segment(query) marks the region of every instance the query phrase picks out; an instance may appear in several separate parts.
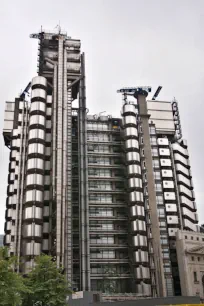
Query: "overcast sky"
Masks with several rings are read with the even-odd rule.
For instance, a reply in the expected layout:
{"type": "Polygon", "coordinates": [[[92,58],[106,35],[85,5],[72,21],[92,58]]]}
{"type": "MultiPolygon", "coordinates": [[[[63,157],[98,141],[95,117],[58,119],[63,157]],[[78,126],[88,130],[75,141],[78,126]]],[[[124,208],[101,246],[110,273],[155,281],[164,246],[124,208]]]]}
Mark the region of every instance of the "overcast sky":
{"type": "MultiPolygon", "coordinates": [[[[204,209],[203,205],[204,191],[204,132],[203,125],[204,103],[203,99],[204,77],[204,0],[80,0],[76,1],[64,0],[51,1],[41,0],[30,1],[22,0],[1,0],[0,17],[0,36],[1,40],[0,59],[0,131],[3,127],[4,107],[5,100],[13,100],[36,73],[37,53],[37,40],[29,39],[29,34],[38,32],[41,25],[46,29],[51,30],[60,22],[62,29],[66,30],[70,37],[82,39],[82,49],[86,54],[87,92],[87,102],[90,113],[97,113],[106,110],[108,114],[119,116],[121,107],[121,97],[115,91],[122,87],[144,85],[152,86],[154,92],[159,84],[163,86],[160,96],[160,100],[170,100],[174,97],[178,100],[182,126],[183,135],[188,141],[194,183],[200,222],[204,221],[204,209]]],[[[9,151],[4,145],[2,136],[0,142],[1,153],[0,158],[1,173],[0,180],[0,233],[3,233],[8,169],[8,157],[9,151]]]]}

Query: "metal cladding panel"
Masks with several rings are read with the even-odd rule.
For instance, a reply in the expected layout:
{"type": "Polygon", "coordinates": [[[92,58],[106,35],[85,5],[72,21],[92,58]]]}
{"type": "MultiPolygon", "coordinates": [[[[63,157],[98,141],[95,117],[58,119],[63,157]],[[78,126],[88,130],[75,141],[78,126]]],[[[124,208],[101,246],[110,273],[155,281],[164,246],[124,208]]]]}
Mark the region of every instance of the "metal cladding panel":
{"type": "Polygon", "coordinates": [[[12,217],[13,213],[13,209],[9,208],[11,209],[7,209],[7,217],[10,218],[12,217]]]}
{"type": "Polygon", "coordinates": [[[189,171],[190,170],[180,164],[175,164],[176,171],[179,172],[183,173],[184,174],[189,177],[191,176],[189,171]]]}
{"type": "Polygon", "coordinates": [[[50,161],[45,161],[45,170],[50,170],[51,166],[50,161]]]}
{"type": "Polygon", "coordinates": [[[44,185],[50,185],[51,179],[50,175],[48,176],[49,175],[45,175],[44,178],[44,185]]]}
{"type": "Polygon", "coordinates": [[[138,191],[134,191],[129,194],[129,198],[130,202],[143,202],[143,193],[138,191]]]}
{"type": "Polygon", "coordinates": [[[45,117],[41,115],[31,115],[30,118],[30,123],[29,121],[30,126],[32,125],[39,124],[45,126],[45,117]]]}
{"type": "Polygon", "coordinates": [[[80,49],[81,44],[80,40],[76,40],[70,39],[69,40],[65,40],[65,46],[70,47],[77,48],[75,49],[80,49]]]}
{"type": "Polygon", "coordinates": [[[45,217],[49,217],[49,208],[50,210],[49,206],[44,206],[43,215],[45,217]]]}
{"type": "Polygon", "coordinates": [[[46,100],[46,91],[44,89],[38,88],[36,88],[32,90],[32,98],[34,98],[38,97],[42,98],[46,100]]]}
{"type": "Polygon", "coordinates": [[[31,224],[24,225],[24,237],[39,237],[39,239],[42,235],[42,226],[38,224],[33,223],[31,224]]]}
{"type": "Polygon", "coordinates": [[[189,165],[189,161],[185,156],[184,158],[181,154],[177,153],[174,153],[174,160],[177,161],[181,162],[183,164],[188,167],[189,165]]]}
{"type": "Polygon", "coordinates": [[[188,151],[187,149],[182,147],[179,143],[173,143],[172,145],[173,151],[177,151],[184,155],[184,156],[188,157],[189,156],[188,151]]]}
{"type": "Polygon", "coordinates": [[[137,128],[133,127],[128,127],[124,129],[125,136],[128,136],[126,137],[131,136],[136,136],[137,138],[138,134],[137,128]]]}
{"type": "Polygon", "coordinates": [[[144,296],[152,296],[152,293],[151,286],[152,285],[148,284],[142,282],[141,284],[136,284],[136,293],[140,294],[144,296]]]}
{"type": "Polygon", "coordinates": [[[125,116],[123,122],[124,120],[124,125],[131,124],[137,125],[136,118],[135,116],[127,115],[129,116],[125,116]]]}
{"type": "Polygon", "coordinates": [[[44,169],[44,161],[42,159],[38,158],[30,158],[32,159],[28,159],[27,165],[27,169],[36,169],[34,168],[42,170],[44,169]]]}
{"type": "Polygon", "coordinates": [[[164,199],[167,200],[176,200],[176,197],[175,192],[164,192],[164,199]]]}
{"type": "Polygon", "coordinates": [[[43,225],[43,233],[49,233],[49,223],[48,222],[44,222],[43,225]]]}
{"type": "Polygon", "coordinates": [[[171,166],[171,160],[169,159],[160,159],[161,166],[163,167],[167,167],[171,166]]]}
{"type": "Polygon", "coordinates": [[[51,116],[52,114],[52,108],[51,107],[47,107],[46,110],[46,116],[51,116]]]}
{"type": "Polygon", "coordinates": [[[5,243],[8,244],[11,242],[11,236],[12,235],[8,234],[6,235],[5,236],[5,243]]]}
{"type": "Polygon", "coordinates": [[[177,205],[175,204],[171,204],[169,203],[165,205],[166,209],[166,212],[177,212],[177,205]]]}
{"type": "Polygon", "coordinates": [[[183,224],[185,228],[189,228],[193,231],[196,231],[197,227],[196,228],[196,224],[195,224],[189,220],[184,218],[183,220],[183,224]]]}
{"type": "Polygon", "coordinates": [[[136,114],[136,110],[135,105],[131,104],[124,104],[122,110],[123,114],[128,113],[132,113],[136,114]]]}
{"type": "Polygon", "coordinates": [[[191,198],[194,198],[194,196],[191,190],[190,190],[182,185],[178,185],[180,193],[184,193],[186,195],[191,198]]]}
{"type": "Polygon", "coordinates": [[[6,224],[6,230],[9,231],[11,230],[12,226],[12,222],[11,221],[7,221],[6,224]]]}
{"type": "Polygon", "coordinates": [[[146,232],[146,225],[144,221],[139,220],[135,220],[131,222],[131,225],[132,231],[140,232],[141,231],[146,232]]]}
{"type": "Polygon", "coordinates": [[[42,246],[42,250],[44,251],[48,251],[49,249],[49,240],[47,239],[43,239],[42,246]]]}
{"type": "Polygon", "coordinates": [[[36,255],[36,256],[41,254],[41,244],[36,242],[29,242],[25,243],[25,255],[36,255]]]}
{"type": "Polygon", "coordinates": [[[45,146],[43,144],[39,143],[31,143],[33,144],[29,144],[28,149],[28,154],[32,154],[37,153],[43,155],[44,155],[45,150],[45,146]]]}
{"type": "Polygon", "coordinates": [[[174,187],[174,182],[172,181],[163,181],[163,188],[165,188],[168,189],[166,188],[173,189],[174,187]]]}
{"type": "Polygon", "coordinates": [[[140,266],[136,268],[135,269],[135,275],[136,279],[149,279],[150,277],[150,273],[149,268],[141,266],[140,266]]]}
{"type": "Polygon", "coordinates": [[[52,137],[51,133],[46,133],[45,141],[47,142],[51,142],[52,137]]]}
{"type": "Polygon", "coordinates": [[[132,237],[133,241],[133,246],[138,247],[146,247],[147,245],[147,240],[146,236],[138,235],[132,237]]]}
{"type": "Polygon", "coordinates": [[[35,202],[35,201],[39,202],[43,202],[43,192],[39,190],[27,190],[25,196],[25,201],[28,202],[35,202]]]}
{"type": "Polygon", "coordinates": [[[166,148],[159,148],[159,152],[160,156],[170,156],[170,150],[166,148]]]}
{"type": "Polygon", "coordinates": [[[45,150],[45,154],[46,156],[50,156],[51,154],[51,147],[46,147],[45,150]]]}
{"type": "Polygon", "coordinates": [[[137,152],[130,152],[126,153],[126,158],[128,162],[131,161],[138,161],[139,163],[140,159],[140,154],[137,152]]]}
{"type": "Polygon", "coordinates": [[[180,199],[181,204],[185,205],[194,210],[195,208],[196,210],[195,203],[184,196],[181,196],[180,199]]]}
{"type": "Polygon", "coordinates": [[[39,76],[37,76],[33,78],[31,84],[31,86],[38,85],[42,85],[46,87],[47,85],[47,79],[45,77],[39,76]]]}
{"type": "MultiPolygon", "coordinates": [[[[158,111],[156,110],[171,112],[172,114],[172,107],[171,102],[167,101],[162,101],[148,100],[147,103],[148,110],[153,110],[158,111]]],[[[172,115],[173,117],[173,114],[172,115]]]]}
{"type": "Polygon", "coordinates": [[[47,190],[45,190],[44,193],[44,199],[45,201],[49,201],[50,197],[50,192],[47,190]]]}
{"type": "Polygon", "coordinates": [[[28,219],[39,219],[41,220],[43,216],[42,208],[41,207],[31,206],[33,207],[29,207],[25,208],[24,214],[24,218],[25,220],[28,219]]]}
{"type": "Polygon", "coordinates": [[[167,216],[167,223],[170,224],[178,224],[179,223],[178,218],[178,216],[167,216]]]}
{"type": "Polygon", "coordinates": [[[138,178],[132,177],[134,178],[129,178],[128,181],[128,187],[131,188],[142,188],[142,180],[138,178]]]}
{"type": "Polygon", "coordinates": [[[171,170],[162,169],[161,171],[162,173],[162,177],[165,178],[165,177],[172,178],[173,176],[173,171],[171,170]]]}
{"type": "Polygon", "coordinates": [[[128,173],[129,175],[134,174],[141,174],[141,167],[138,165],[128,165],[127,167],[128,173]]]}
{"type": "Polygon", "coordinates": [[[126,149],[139,149],[139,142],[135,139],[129,139],[125,141],[125,145],[126,149]]]}
{"type": "Polygon", "coordinates": [[[148,256],[148,252],[140,250],[137,251],[133,253],[134,259],[135,262],[137,263],[141,262],[148,263],[149,259],[148,256]]]}
{"type": "Polygon", "coordinates": [[[30,108],[30,113],[34,111],[39,111],[46,112],[46,106],[44,102],[38,101],[34,101],[36,102],[32,102],[30,108]]]}
{"type": "Polygon", "coordinates": [[[187,208],[186,207],[182,207],[182,213],[183,215],[188,217],[194,221],[197,221],[197,214],[191,211],[187,208]]]}
{"type": "Polygon", "coordinates": [[[28,174],[26,179],[26,183],[27,187],[29,185],[43,185],[43,175],[34,173],[35,174],[28,174]]]}
{"type": "Polygon", "coordinates": [[[70,71],[76,72],[80,72],[81,64],[80,63],[68,62],[67,65],[67,70],[70,71]]]}
{"type": "Polygon", "coordinates": [[[46,129],[51,129],[52,125],[52,124],[51,120],[46,120],[46,129]]]}
{"type": "Polygon", "coordinates": [[[178,228],[168,228],[168,233],[170,237],[174,237],[176,234],[176,232],[180,229],[178,228]]]}
{"type": "Polygon", "coordinates": [[[178,174],[177,177],[177,181],[182,183],[188,186],[189,186],[190,189],[192,187],[191,180],[187,178],[181,174],[178,174]]]}
{"type": "Polygon", "coordinates": [[[163,145],[167,146],[169,143],[169,142],[168,138],[159,138],[158,137],[157,142],[159,146],[165,146],[163,145]]]}

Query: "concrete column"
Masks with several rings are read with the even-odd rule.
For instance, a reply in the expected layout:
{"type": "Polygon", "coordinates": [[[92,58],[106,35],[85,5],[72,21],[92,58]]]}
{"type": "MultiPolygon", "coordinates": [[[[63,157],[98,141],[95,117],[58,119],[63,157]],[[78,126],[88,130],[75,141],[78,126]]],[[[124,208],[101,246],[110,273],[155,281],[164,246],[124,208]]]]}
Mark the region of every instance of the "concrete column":
{"type": "Polygon", "coordinates": [[[139,115],[143,132],[144,150],[145,161],[147,174],[147,183],[149,198],[150,216],[151,222],[151,226],[153,242],[154,257],[157,289],[157,295],[160,297],[166,297],[166,288],[164,274],[162,252],[160,240],[160,236],[159,221],[157,212],[156,193],[154,179],[153,167],[151,147],[150,139],[149,126],[149,118],[146,99],[147,93],[145,90],[141,90],[135,93],[135,97],[138,103],[139,115]]]}

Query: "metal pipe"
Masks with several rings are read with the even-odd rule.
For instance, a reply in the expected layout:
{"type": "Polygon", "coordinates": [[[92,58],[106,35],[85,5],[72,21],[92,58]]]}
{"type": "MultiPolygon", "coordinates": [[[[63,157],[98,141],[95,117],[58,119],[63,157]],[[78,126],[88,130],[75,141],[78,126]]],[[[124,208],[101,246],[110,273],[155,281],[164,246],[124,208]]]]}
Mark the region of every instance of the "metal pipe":
{"type": "Polygon", "coordinates": [[[25,100],[26,107],[26,111],[25,115],[26,117],[25,121],[25,126],[23,127],[24,139],[23,143],[22,162],[22,173],[21,184],[20,203],[19,221],[18,236],[18,248],[17,257],[20,258],[21,239],[22,226],[22,222],[23,202],[23,194],[25,179],[25,165],[26,161],[25,157],[26,143],[28,132],[27,134],[28,124],[28,104],[25,100]]]}
{"type": "Polygon", "coordinates": [[[63,81],[63,129],[62,127],[63,133],[63,153],[62,151],[63,157],[63,167],[62,172],[63,170],[62,177],[63,175],[62,186],[62,264],[65,265],[65,214],[65,205],[66,205],[65,201],[66,197],[67,177],[67,127],[67,77],[66,71],[67,67],[67,53],[65,48],[64,50],[64,55],[63,53],[64,58],[64,62],[63,81]]]}
{"type": "Polygon", "coordinates": [[[56,248],[57,264],[58,268],[60,265],[62,250],[61,248],[62,246],[61,242],[62,232],[61,220],[62,216],[62,166],[63,168],[62,162],[63,158],[62,149],[62,130],[63,108],[63,39],[60,35],[59,37],[58,44],[58,96],[57,119],[57,128],[58,126],[57,133],[57,173],[56,196],[56,248]]]}
{"type": "Polygon", "coordinates": [[[85,182],[84,180],[85,186],[84,185],[85,191],[85,228],[86,240],[85,244],[86,248],[86,290],[90,291],[91,287],[90,276],[90,248],[89,227],[89,206],[88,185],[88,170],[87,149],[87,123],[86,102],[86,96],[85,75],[85,54],[83,53],[81,57],[81,68],[82,78],[81,82],[83,94],[83,107],[82,111],[83,119],[82,124],[83,122],[84,140],[84,176],[85,182]]]}
{"type": "Polygon", "coordinates": [[[79,97],[79,148],[78,146],[79,153],[79,172],[80,190],[79,194],[80,198],[79,202],[80,204],[80,250],[81,254],[80,259],[81,261],[80,266],[81,274],[80,272],[81,282],[81,291],[85,291],[86,272],[85,251],[85,212],[84,195],[85,197],[84,190],[84,145],[83,124],[83,93],[82,82],[80,82],[79,97]]]}

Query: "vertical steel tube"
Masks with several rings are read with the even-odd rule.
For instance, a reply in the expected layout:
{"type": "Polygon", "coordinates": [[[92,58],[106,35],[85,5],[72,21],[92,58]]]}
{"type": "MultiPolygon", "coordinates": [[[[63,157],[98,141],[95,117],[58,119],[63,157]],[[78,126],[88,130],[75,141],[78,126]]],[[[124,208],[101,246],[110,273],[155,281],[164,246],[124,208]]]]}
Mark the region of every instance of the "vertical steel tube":
{"type": "Polygon", "coordinates": [[[64,51],[64,55],[63,53],[64,58],[64,62],[63,81],[63,132],[63,161],[62,178],[63,176],[62,183],[62,261],[63,267],[65,264],[65,216],[66,218],[65,211],[66,213],[65,208],[66,202],[65,204],[66,199],[67,183],[67,52],[65,48],[64,51]]]}
{"type": "Polygon", "coordinates": [[[85,204],[85,229],[86,239],[85,243],[86,251],[86,290],[90,291],[91,287],[90,276],[90,248],[89,227],[89,206],[88,185],[88,170],[87,149],[87,119],[86,98],[86,94],[85,73],[85,54],[83,53],[81,57],[81,68],[82,78],[81,83],[82,81],[83,101],[83,116],[84,146],[84,176],[85,204]]]}
{"type": "MultiPolygon", "coordinates": [[[[20,197],[19,218],[18,237],[18,246],[17,257],[20,258],[21,241],[22,225],[22,221],[23,215],[22,217],[23,207],[23,194],[25,179],[25,172],[26,154],[26,149],[27,145],[26,144],[28,132],[28,106],[26,101],[24,101],[26,108],[25,115],[25,119],[24,117],[22,125],[23,135],[23,145],[22,156],[19,158],[22,158],[22,172],[20,193],[20,197]],[[25,124],[24,126],[24,122],[25,120],[25,124]]],[[[18,268],[19,270],[19,267],[18,268]]]]}
{"type": "Polygon", "coordinates": [[[63,140],[62,136],[63,124],[62,119],[63,121],[63,39],[64,38],[59,35],[58,46],[58,96],[57,119],[57,128],[58,126],[57,133],[57,173],[56,196],[56,247],[57,265],[60,266],[62,250],[62,245],[61,241],[62,235],[62,226],[61,222],[62,214],[62,177],[63,157],[63,153],[62,149],[63,145],[63,140]]]}

